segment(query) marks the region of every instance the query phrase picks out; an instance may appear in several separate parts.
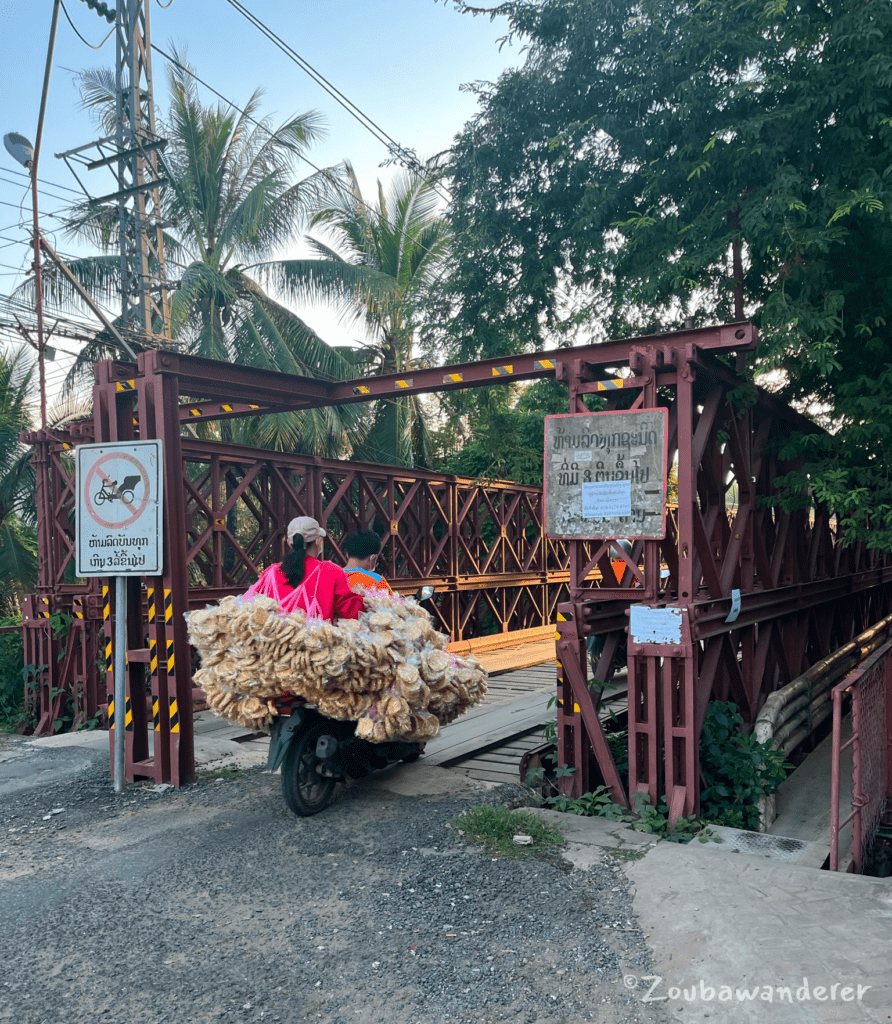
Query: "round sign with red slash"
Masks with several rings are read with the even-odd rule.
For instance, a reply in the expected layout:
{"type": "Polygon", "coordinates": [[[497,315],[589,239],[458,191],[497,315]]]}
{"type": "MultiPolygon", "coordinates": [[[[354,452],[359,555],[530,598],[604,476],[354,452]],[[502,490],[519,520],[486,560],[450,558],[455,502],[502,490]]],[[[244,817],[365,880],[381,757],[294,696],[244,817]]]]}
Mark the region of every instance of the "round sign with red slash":
{"type": "Polygon", "coordinates": [[[101,527],[107,529],[123,529],[137,522],[148,506],[151,498],[151,489],[149,475],[141,462],[129,453],[118,451],[100,456],[87,473],[83,486],[83,506],[91,518],[101,527]]]}

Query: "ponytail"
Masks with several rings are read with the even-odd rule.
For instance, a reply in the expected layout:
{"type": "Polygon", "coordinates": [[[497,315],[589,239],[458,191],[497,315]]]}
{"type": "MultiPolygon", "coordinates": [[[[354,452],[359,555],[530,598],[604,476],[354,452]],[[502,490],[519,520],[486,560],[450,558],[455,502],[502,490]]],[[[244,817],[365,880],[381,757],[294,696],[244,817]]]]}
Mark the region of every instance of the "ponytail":
{"type": "Polygon", "coordinates": [[[280,568],[289,585],[296,588],[303,582],[305,571],[306,545],[303,537],[296,533],[292,539],[292,549],[281,562],[280,568]]]}

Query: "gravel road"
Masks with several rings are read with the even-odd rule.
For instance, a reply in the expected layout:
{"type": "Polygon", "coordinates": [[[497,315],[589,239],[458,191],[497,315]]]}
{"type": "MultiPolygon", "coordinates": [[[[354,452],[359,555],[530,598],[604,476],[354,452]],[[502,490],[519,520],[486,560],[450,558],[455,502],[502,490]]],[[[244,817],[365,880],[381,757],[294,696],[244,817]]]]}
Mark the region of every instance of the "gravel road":
{"type": "Polygon", "coordinates": [[[0,790],[0,1020],[26,1024],[203,1024],[275,1021],[326,1024],[432,1024],[436,1022],[663,1022],[661,1007],[636,1003],[622,988],[622,968],[640,975],[650,966],[650,954],[632,913],[623,862],[608,854],[588,871],[575,870],[562,859],[495,860],[467,846],[447,822],[471,804],[501,799],[498,789],[483,794],[461,784],[440,795],[408,796],[369,783],[353,785],[325,813],[297,820],[282,803],[279,777],[254,769],[226,779],[203,778],[192,788],[154,793],[149,785],[132,786],[119,798],[110,790],[106,757],[96,756],[57,781],[68,762],[60,751],[31,755],[46,781],[39,789],[0,790]]]}

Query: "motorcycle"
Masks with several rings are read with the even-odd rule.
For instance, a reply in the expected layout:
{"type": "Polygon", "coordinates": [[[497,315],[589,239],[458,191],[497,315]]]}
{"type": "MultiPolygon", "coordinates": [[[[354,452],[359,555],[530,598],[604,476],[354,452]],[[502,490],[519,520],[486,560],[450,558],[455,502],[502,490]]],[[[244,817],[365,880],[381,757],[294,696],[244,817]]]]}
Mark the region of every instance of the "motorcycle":
{"type": "MultiPolygon", "coordinates": [[[[397,762],[411,763],[421,756],[425,744],[416,742],[399,742],[371,743],[355,736],[356,722],[335,720],[322,715],[317,708],[298,695],[286,695],[276,700],[277,715],[271,726],[267,768],[272,773],[281,767],[283,799],[294,815],[305,817],[319,813],[331,803],[338,783],[361,778],[397,762]]],[[[418,600],[427,600],[432,596],[434,587],[423,587],[418,600]]]]}
{"type": "Polygon", "coordinates": [[[314,815],[325,809],[332,801],[337,784],[365,777],[375,771],[401,761],[409,763],[418,759],[423,751],[423,743],[372,743],[354,736],[356,722],[334,720],[320,714],[317,708],[298,696],[286,696],[277,701],[278,716],[272,722],[267,767],[272,773],[281,767],[283,799],[294,815],[302,817],[314,815]]]}

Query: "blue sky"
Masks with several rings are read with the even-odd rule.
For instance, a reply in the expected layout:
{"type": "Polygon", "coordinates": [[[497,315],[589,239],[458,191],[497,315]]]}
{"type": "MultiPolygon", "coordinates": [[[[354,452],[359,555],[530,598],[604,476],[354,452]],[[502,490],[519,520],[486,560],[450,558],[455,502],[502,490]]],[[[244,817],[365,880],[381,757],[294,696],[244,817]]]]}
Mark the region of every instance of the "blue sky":
{"type": "MultiPolygon", "coordinates": [[[[401,144],[415,149],[422,158],[446,148],[476,107],[474,97],[459,90],[464,82],[495,79],[502,70],[523,61],[517,45],[500,50],[496,40],[505,32],[504,23],[461,15],[434,0],[322,0],[316,3],[244,0],[246,6],[401,144]]],[[[266,90],[261,109],[279,121],[294,113],[317,109],[328,123],[328,138],[309,153],[316,164],[327,165],[351,158],[366,194],[371,194],[377,176],[387,176],[390,170],[378,167],[388,154],[377,141],[316,84],[224,0],[174,0],[166,10],[155,0],[150,7],[152,41],[162,49],[185,48],[198,74],[219,91],[241,105],[258,85],[266,90]]],[[[39,177],[55,184],[41,185],[40,207],[48,214],[61,209],[76,183],[53,154],[88,142],[98,134],[88,115],[79,110],[72,70],[114,64],[113,37],[96,53],[76,37],[62,12],[60,19],[39,177]]],[[[0,135],[13,130],[34,139],[53,0],[0,0],[0,135]]],[[[0,148],[0,293],[8,294],[29,262],[30,205],[22,169],[0,148]]],[[[99,44],[110,26],[80,0],[65,0],[66,9],[82,35],[92,44],[99,44]]],[[[164,106],[164,59],[153,55],[156,99],[164,106]]],[[[72,251],[72,243],[51,232],[55,222],[47,216],[42,226],[62,251],[72,251]]],[[[216,100],[202,90],[204,100],[216,100]]]]}

